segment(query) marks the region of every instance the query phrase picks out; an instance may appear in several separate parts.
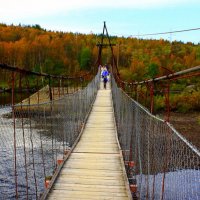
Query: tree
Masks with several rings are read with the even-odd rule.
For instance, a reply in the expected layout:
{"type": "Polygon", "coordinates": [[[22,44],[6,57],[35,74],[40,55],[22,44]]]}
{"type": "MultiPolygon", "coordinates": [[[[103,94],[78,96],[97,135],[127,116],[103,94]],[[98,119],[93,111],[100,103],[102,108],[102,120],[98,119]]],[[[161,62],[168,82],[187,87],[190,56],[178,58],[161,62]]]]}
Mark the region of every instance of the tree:
{"type": "Polygon", "coordinates": [[[151,63],[148,67],[148,74],[150,78],[152,78],[156,77],[156,74],[157,76],[159,72],[159,68],[157,64],[153,63],[151,63]]]}
{"type": "Polygon", "coordinates": [[[91,61],[92,57],[91,51],[90,49],[86,47],[87,48],[83,48],[81,52],[80,59],[80,66],[82,70],[89,70],[91,66],[89,65],[91,65],[91,61]]]}

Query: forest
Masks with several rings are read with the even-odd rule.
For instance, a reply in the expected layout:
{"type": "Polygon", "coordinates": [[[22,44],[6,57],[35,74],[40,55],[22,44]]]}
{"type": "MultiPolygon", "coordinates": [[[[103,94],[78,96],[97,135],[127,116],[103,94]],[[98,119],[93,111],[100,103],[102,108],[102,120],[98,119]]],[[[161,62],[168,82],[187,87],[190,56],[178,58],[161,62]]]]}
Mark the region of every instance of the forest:
{"type": "MultiPolygon", "coordinates": [[[[56,74],[75,74],[83,70],[88,70],[95,64],[98,53],[98,49],[96,45],[101,39],[101,35],[92,34],[71,33],[48,31],[40,27],[40,25],[26,26],[19,26],[0,24],[0,62],[26,69],[51,73],[56,74]]],[[[200,64],[200,44],[186,43],[186,44],[180,41],[174,41],[170,42],[162,39],[158,40],[149,40],[111,36],[111,41],[117,45],[114,48],[114,52],[117,58],[119,68],[122,75],[126,80],[142,80],[145,78],[152,77],[189,68],[200,64]]],[[[111,62],[111,53],[109,47],[103,50],[103,62],[111,62]]]]}
{"type": "MultiPolygon", "coordinates": [[[[51,31],[41,28],[39,24],[33,25],[20,25],[16,26],[12,25],[0,24],[0,63],[4,63],[13,66],[37,72],[43,72],[58,75],[78,75],[95,67],[98,55],[98,50],[97,45],[101,40],[101,34],[86,34],[66,32],[51,31]]],[[[118,65],[121,78],[127,81],[137,81],[168,74],[192,67],[200,65],[200,44],[186,43],[179,41],[169,41],[161,39],[159,40],[150,40],[112,36],[110,36],[112,43],[117,44],[113,47],[118,65]]],[[[192,110],[200,110],[200,81],[198,76],[196,78],[181,80],[171,84],[170,90],[178,92],[170,95],[171,106],[172,110],[177,110],[181,112],[186,112],[192,110]]],[[[109,47],[103,49],[102,58],[102,64],[107,63],[112,63],[112,56],[109,47]]],[[[161,95],[157,95],[155,101],[157,102],[155,108],[157,111],[164,109],[164,101],[161,95]]],[[[6,83],[2,77],[0,83],[0,88],[4,87],[6,83]]],[[[0,74],[1,78],[4,74],[0,74]]],[[[105,43],[107,42],[105,37],[105,43]]]]}

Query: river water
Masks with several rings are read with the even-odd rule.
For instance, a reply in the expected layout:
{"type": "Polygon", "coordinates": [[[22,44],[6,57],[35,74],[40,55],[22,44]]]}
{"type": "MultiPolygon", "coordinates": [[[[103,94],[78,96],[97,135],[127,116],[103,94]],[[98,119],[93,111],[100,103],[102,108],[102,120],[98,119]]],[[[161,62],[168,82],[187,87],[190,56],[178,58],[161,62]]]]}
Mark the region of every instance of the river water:
{"type": "MultiPolygon", "coordinates": [[[[36,119],[23,119],[24,133],[22,130],[22,120],[17,118],[16,119],[16,162],[17,184],[17,188],[19,196],[19,199],[26,199],[27,191],[26,189],[28,188],[28,193],[29,199],[36,199],[36,192],[38,197],[44,190],[44,180],[45,176],[52,176],[56,161],[55,158],[60,158],[62,150],[60,149],[62,145],[59,139],[54,138],[53,143],[53,151],[52,148],[52,136],[49,130],[45,129],[41,126],[38,126],[36,119]],[[26,165],[24,164],[26,159],[26,165]],[[43,173],[45,168],[45,174],[43,173]],[[27,179],[25,178],[27,173],[27,179]]],[[[11,107],[8,106],[0,108],[0,199],[4,200],[7,199],[16,199],[15,193],[16,194],[14,162],[14,142],[13,119],[5,116],[5,114],[11,113],[11,107]]]]}

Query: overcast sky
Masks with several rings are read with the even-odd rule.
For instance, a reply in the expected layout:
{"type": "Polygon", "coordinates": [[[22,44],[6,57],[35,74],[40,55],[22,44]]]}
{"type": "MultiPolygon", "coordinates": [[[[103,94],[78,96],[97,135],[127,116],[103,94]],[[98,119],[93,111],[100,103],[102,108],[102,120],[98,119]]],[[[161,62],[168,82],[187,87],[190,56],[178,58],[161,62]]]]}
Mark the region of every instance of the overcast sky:
{"type": "MultiPolygon", "coordinates": [[[[95,0],[36,0],[32,1],[28,0],[0,0],[0,23],[15,24],[29,25],[38,24],[43,28],[49,30],[68,31],[84,33],[101,33],[103,28],[103,21],[106,21],[107,27],[110,35],[115,35],[128,37],[134,35],[180,30],[185,29],[200,28],[200,0],[119,0],[103,0],[99,1],[95,0]]],[[[144,39],[155,38],[157,39],[162,38],[169,40],[180,40],[185,42],[192,41],[190,42],[200,43],[200,30],[190,32],[153,36],[145,36],[144,39]]]]}

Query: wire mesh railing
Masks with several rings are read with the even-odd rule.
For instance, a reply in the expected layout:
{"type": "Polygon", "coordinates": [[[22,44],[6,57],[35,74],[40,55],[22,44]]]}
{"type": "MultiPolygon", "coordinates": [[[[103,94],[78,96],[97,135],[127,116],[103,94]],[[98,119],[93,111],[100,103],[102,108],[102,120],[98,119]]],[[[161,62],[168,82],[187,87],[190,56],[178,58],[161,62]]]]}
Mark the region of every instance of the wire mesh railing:
{"type": "MultiPolygon", "coordinates": [[[[86,87],[71,94],[64,93],[54,100],[45,103],[41,103],[37,100],[31,103],[29,98],[24,102],[16,104],[4,106],[0,108],[0,187],[0,199],[39,199],[43,192],[44,192],[56,170],[67,154],[74,143],[80,132],[86,116],[89,111],[98,89],[99,85],[99,75],[97,75],[86,87]]],[[[60,88],[60,93],[62,93],[62,88],[60,88]]]]}
{"type": "Polygon", "coordinates": [[[113,77],[112,80],[112,91],[115,115],[119,140],[121,147],[133,197],[133,199],[144,199],[187,200],[189,199],[194,200],[200,199],[200,152],[181,135],[167,122],[158,118],[150,113],[148,110],[132,99],[118,87],[113,77]]]}

